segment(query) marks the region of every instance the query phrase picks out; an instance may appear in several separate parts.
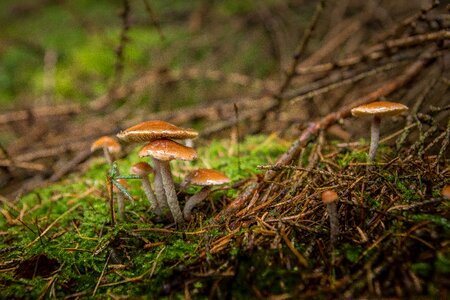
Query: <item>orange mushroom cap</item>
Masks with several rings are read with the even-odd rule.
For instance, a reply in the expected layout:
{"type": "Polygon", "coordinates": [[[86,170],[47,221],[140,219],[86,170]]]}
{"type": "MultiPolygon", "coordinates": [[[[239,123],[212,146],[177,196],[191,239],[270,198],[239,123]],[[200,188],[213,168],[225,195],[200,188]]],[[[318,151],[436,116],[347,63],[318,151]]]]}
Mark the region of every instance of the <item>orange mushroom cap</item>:
{"type": "Polygon", "coordinates": [[[117,134],[117,137],[127,142],[146,142],[155,140],[160,139],[190,139],[198,137],[198,132],[192,129],[182,128],[176,126],[167,122],[158,120],[152,121],[146,121],[131,127],[117,134]]]}
{"type": "Polygon", "coordinates": [[[93,152],[98,149],[107,148],[107,150],[111,153],[117,153],[121,151],[121,147],[119,143],[113,138],[108,136],[102,136],[94,142],[91,146],[91,151],[93,152]]]}
{"type": "MultiPolygon", "coordinates": [[[[127,181],[121,178],[116,180],[124,187],[127,188],[128,186],[127,181]]],[[[120,191],[119,188],[118,189],[116,185],[113,185],[113,190],[114,192],[118,192],[120,191]]]]}
{"type": "Polygon", "coordinates": [[[224,174],[218,171],[211,169],[199,169],[192,172],[188,175],[186,180],[190,183],[195,185],[204,186],[219,185],[224,184],[230,182],[230,178],[229,178],[224,174]]]}
{"type": "Polygon", "coordinates": [[[322,200],[325,204],[329,204],[335,202],[338,198],[338,196],[336,192],[332,190],[327,190],[322,193],[322,200]]]}
{"type": "Polygon", "coordinates": [[[139,162],[135,164],[130,168],[130,173],[140,176],[145,176],[153,172],[153,169],[148,163],[144,162],[139,162]]]}
{"type": "Polygon", "coordinates": [[[377,116],[381,117],[386,116],[392,116],[397,115],[403,112],[408,110],[408,107],[400,103],[383,101],[378,101],[356,107],[351,110],[352,115],[357,117],[364,116],[377,116]]]}
{"type": "Polygon", "coordinates": [[[197,158],[197,152],[193,148],[187,147],[171,140],[163,139],[155,140],[149,143],[141,149],[138,153],[140,157],[151,156],[159,160],[168,161],[176,159],[183,160],[193,160],[197,158]]]}

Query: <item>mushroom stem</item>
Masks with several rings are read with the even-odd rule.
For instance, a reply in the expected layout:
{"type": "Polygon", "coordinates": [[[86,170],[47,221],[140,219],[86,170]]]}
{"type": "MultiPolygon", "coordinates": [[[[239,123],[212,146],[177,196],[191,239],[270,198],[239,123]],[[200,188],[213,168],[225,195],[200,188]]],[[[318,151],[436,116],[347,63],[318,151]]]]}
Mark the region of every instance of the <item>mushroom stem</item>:
{"type": "Polygon", "coordinates": [[[169,161],[164,161],[154,158],[155,167],[157,164],[160,172],[163,185],[166,196],[167,202],[175,222],[179,225],[184,225],[184,220],[183,215],[179,206],[177,195],[175,190],[175,186],[171,174],[169,161]]]}
{"type": "Polygon", "coordinates": [[[189,184],[189,179],[188,181],[186,177],[180,184],[179,187],[180,191],[184,191],[188,188],[189,184]]]}
{"type": "Polygon", "coordinates": [[[112,155],[109,151],[107,147],[103,147],[103,150],[105,158],[108,163],[108,164],[112,165],[114,161],[114,159],[112,155]]]}
{"type": "Polygon", "coordinates": [[[158,159],[153,159],[153,164],[155,172],[154,175],[154,183],[155,193],[158,205],[163,214],[166,214],[169,209],[169,207],[167,203],[167,200],[163,185],[160,168],[159,164],[156,160],[158,159]]]}
{"type": "Polygon", "coordinates": [[[330,241],[332,246],[334,246],[337,240],[339,233],[339,224],[337,210],[337,205],[335,201],[334,202],[326,204],[329,217],[330,225],[330,241]]]}
{"type": "Polygon", "coordinates": [[[124,220],[124,196],[120,193],[122,192],[117,192],[117,203],[118,207],[119,217],[120,220],[124,220]]]}
{"type": "Polygon", "coordinates": [[[188,222],[191,218],[192,214],[192,210],[200,203],[207,198],[211,191],[211,189],[209,186],[205,186],[196,194],[190,197],[187,201],[184,207],[183,211],[184,219],[188,222]]]}
{"type": "Polygon", "coordinates": [[[157,200],[147,176],[143,176],[142,178],[141,176],[141,181],[143,188],[145,194],[150,204],[151,210],[157,215],[161,215],[161,211],[159,206],[157,200]]]}
{"type": "Polygon", "coordinates": [[[369,158],[371,162],[373,162],[375,158],[375,154],[379,144],[380,128],[381,118],[377,116],[374,116],[371,125],[371,138],[369,154],[369,158]]]}

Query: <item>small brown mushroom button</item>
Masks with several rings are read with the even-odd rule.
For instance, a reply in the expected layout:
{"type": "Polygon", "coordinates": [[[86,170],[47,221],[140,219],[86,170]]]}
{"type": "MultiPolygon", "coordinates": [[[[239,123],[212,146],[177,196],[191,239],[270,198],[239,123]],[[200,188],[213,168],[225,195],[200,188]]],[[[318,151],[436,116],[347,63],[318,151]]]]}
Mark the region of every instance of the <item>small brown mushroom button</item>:
{"type": "Polygon", "coordinates": [[[111,164],[113,163],[114,159],[113,155],[120,152],[121,151],[121,147],[119,143],[113,138],[108,136],[102,136],[94,142],[91,146],[91,151],[93,152],[97,150],[98,149],[103,149],[104,155],[108,163],[111,164]]]}
{"type": "Polygon", "coordinates": [[[336,203],[338,199],[338,196],[336,192],[332,190],[327,190],[322,193],[322,202],[326,205],[330,223],[330,239],[331,245],[333,245],[334,246],[337,240],[339,233],[339,224],[337,211],[337,207],[336,203]]]}
{"type": "Polygon", "coordinates": [[[370,161],[374,161],[376,151],[378,146],[380,133],[380,128],[381,118],[387,116],[394,116],[399,114],[408,110],[408,107],[400,103],[383,101],[378,102],[374,102],[364,105],[359,106],[351,110],[352,115],[358,117],[368,116],[373,118],[371,125],[371,138],[369,154],[370,161]]]}
{"type": "Polygon", "coordinates": [[[187,176],[187,180],[192,184],[202,186],[219,185],[223,184],[228,183],[230,182],[230,178],[229,178],[221,172],[211,169],[199,169],[192,172],[187,176]]]}
{"type": "Polygon", "coordinates": [[[161,215],[161,205],[165,205],[163,204],[158,203],[155,195],[151,186],[148,176],[149,174],[153,173],[153,169],[148,163],[144,162],[139,162],[131,166],[130,173],[136,175],[140,177],[144,192],[150,204],[151,210],[157,215],[161,215]]]}
{"type": "Polygon", "coordinates": [[[192,139],[198,137],[198,132],[192,129],[185,128],[181,128],[167,122],[158,120],[151,121],[146,121],[131,127],[117,134],[117,137],[127,142],[147,142],[158,139],[192,139]]]}
{"type": "Polygon", "coordinates": [[[211,192],[211,187],[215,185],[221,185],[230,182],[230,178],[218,171],[211,169],[199,169],[190,173],[183,182],[183,185],[191,184],[200,186],[204,186],[199,192],[188,199],[184,207],[183,212],[184,218],[188,221],[191,219],[192,211],[195,207],[205,199],[206,199],[211,192]]]}
{"type": "Polygon", "coordinates": [[[450,185],[445,185],[447,186],[444,186],[441,192],[442,197],[447,198],[445,199],[450,199],[450,185]]]}
{"type": "Polygon", "coordinates": [[[171,140],[163,139],[153,141],[144,146],[139,152],[139,157],[152,156],[154,160],[154,165],[160,172],[163,185],[166,195],[169,208],[176,223],[182,225],[184,224],[184,220],[178,201],[173,180],[171,175],[169,162],[174,159],[185,160],[193,160],[197,158],[197,154],[195,150],[180,144],[171,140]]]}

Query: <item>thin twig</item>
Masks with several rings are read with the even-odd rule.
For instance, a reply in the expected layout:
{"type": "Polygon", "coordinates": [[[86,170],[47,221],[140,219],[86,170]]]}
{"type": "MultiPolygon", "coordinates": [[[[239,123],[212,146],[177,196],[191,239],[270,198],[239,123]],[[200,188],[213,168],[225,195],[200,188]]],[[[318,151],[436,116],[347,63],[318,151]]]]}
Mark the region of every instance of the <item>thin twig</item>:
{"type": "Polygon", "coordinates": [[[151,23],[156,29],[162,41],[165,40],[165,37],[162,31],[159,19],[158,18],[158,17],[154,11],[148,0],[142,0],[144,4],[146,10],[149,16],[151,23]]]}
{"type": "Polygon", "coordinates": [[[28,248],[34,244],[41,238],[56,224],[67,215],[77,208],[82,204],[80,203],[78,203],[66,211],[57,218],[43,231],[42,231],[38,237],[27,245],[26,244],[25,248],[28,248]]]}

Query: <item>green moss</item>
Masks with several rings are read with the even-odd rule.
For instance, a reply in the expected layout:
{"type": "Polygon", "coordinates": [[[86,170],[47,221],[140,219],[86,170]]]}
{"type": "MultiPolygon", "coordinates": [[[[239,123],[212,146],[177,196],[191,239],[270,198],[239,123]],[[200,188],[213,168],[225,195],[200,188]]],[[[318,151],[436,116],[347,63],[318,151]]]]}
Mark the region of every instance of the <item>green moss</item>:
{"type": "MultiPolygon", "coordinates": [[[[92,166],[83,176],[73,175],[62,182],[43,188],[23,196],[17,205],[19,210],[25,209],[27,212],[22,219],[24,225],[9,226],[4,218],[0,218],[0,230],[8,233],[0,237],[1,245],[5,252],[0,253],[2,260],[20,259],[24,260],[43,255],[56,261],[61,268],[57,275],[58,281],[72,287],[66,291],[59,284],[55,295],[88,291],[92,292],[104,267],[106,259],[110,256],[110,264],[124,264],[124,269],[116,272],[108,271],[104,274],[104,280],[109,283],[120,282],[109,287],[99,287],[98,296],[108,292],[120,294],[130,293],[134,295],[159,294],[165,281],[180,267],[185,268],[199,255],[198,243],[204,236],[191,235],[185,236],[179,233],[163,234],[157,231],[145,231],[147,227],[157,228],[163,226],[150,220],[152,215],[147,212],[148,204],[137,180],[129,180],[130,186],[129,191],[136,199],[136,204],[126,203],[127,222],[111,227],[109,207],[107,203],[106,180],[109,168],[102,157],[93,160],[92,166]],[[142,284],[133,284],[121,283],[125,278],[132,278],[142,276],[142,284]],[[148,249],[144,248],[144,243],[161,243],[148,249]],[[15,244],[14,250],[6,247],[10,244],[15,244]],[[147,284],[148,280],[159,284],[147,284]],[[153,271],[152,278],[147,277],[153,271]]],[[[287,143],[272,136],[261,136],[247,137],[241,144],[240,170],[237,169],[237,145],[232,145],[226,140],[217,140],[208,145],[198,149],[200,159],[194,163],[178,162],[172,164],[174,173],[183,174],[198,167],[212,167],[223,171],[235,181],[252,175],[256,170],[256,166],[272,160],[286,150],[287,143]]],[[[5,294],[13,298],[27,295],[27,288],[33,288],[33,296],[38,297],[48,280],[40,277],[28,279],[9,273],[0,273],[0,281],[5,283],[14,279],[14,283],[9,283],[5,294]]],[[[138,147],[125,158],[117,161],[121,174],[127,174],[131,165],[141,160],[137,155],[138,147]]],[[[231,197],[237,191],[216,191],[213,198],[231,197]]],[[[207,234],[209,240],[225,235],[213,227],[207,234]]],[[[7,209],[13,217],[18,217],[18,212],[7,209]]],[[[263,274],[264,278],[268,278],[274,274],[263,274]]],[[[202,290],[202,285],[198,284],[197,290],[202,290]]],[[[175,178],[179,182],[182,178],[175,178]]],[[[36,266],[30,263],[31,268],[36,266]]]]}
{"type": "Polygon", "coordinates": [[[348,244],[344,244],[343,246],[342,244],[341,250],[344,254],[347,260],[351,262],[351,263],[355,263],[363,252],[363,248],[360,246],[348,244]]]}
{"type": "Polygon", "coordinates": [[[360,163],[364,163],[368,161],[368,153],[364,151],[351,151],[353,152],[348,152],[341,154],[338,155],[338,159],[337,161],[340,167],[344,168],[348,166],[351,162],[355,163],[359,162],[360,163]]]}
{"type": "Polygon", "coordinates": [[[420,276],[426,277],[430,275],[432,272],[432,267],[430,264],[423,262],[419,262],[411,265],[411,270],[416,274],[420,276]]]}
{"type": "Polygon", "coordinates": [[[435,264],[435,267],[438,272],[444,274],[450,274],[450,252],[448,251],[446,252],[437,252],[435,264]]]}
{"type": "Polygon", "coordinates": [[[450,231],[450,223],[448,219],[442,216],[435,215],[429,214],[416,214],[411,216],[412,219],[417,222],[428,221],[432,222],[437,225],[442,226],[447,232],[450,231]]]}
{"type": "Polygon", "coordinates": [[[230,141],[224,140],[214,140],[206,147],[199,149],[199,160],[194,163],[194,167],[206,167],[216,169],[222,171],[234,181],[250,177],[261,172],[256,169],[258,165],[270,163],[275,158],[284,152],[287,148],[287,143],[273,136],[266,136],[261,135],[257,136],[248,136],[240,145],[240,155],[238,156],[237,150],[238,146],[235,144],[230,144],[230,141]]]}
{"type": "Polygon", "coordinates": [[[238,266],[231,290],[234,299],[248,299],[253,292],[247,289],[250,286],[254,286],[261,291],[269,291],[273,294],[280,294],[291,290],[298,281],[299,273],[298,268],[287,269],[276,266],[271,258],[278,255],[278,251],[266,249],[267,250],[259,250],[254,252],[250,255],[242,255],[237,257],[238,262],[238,266]]]}

